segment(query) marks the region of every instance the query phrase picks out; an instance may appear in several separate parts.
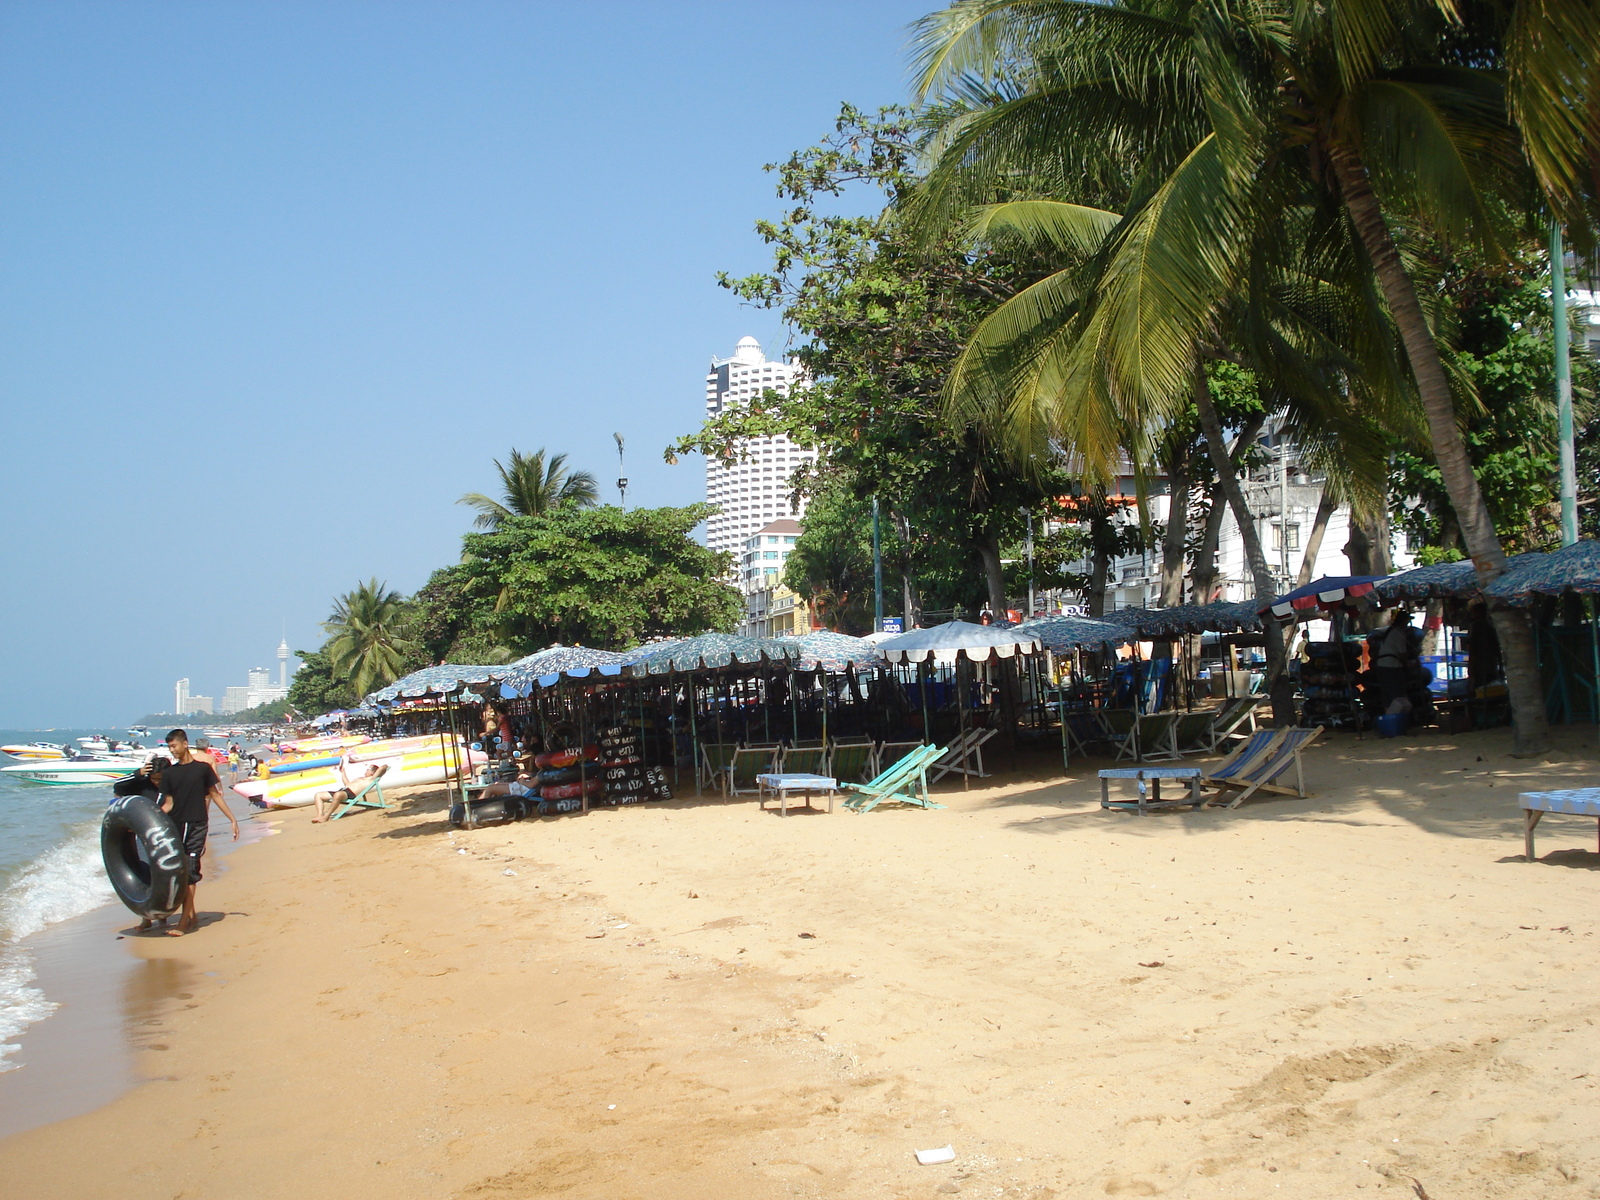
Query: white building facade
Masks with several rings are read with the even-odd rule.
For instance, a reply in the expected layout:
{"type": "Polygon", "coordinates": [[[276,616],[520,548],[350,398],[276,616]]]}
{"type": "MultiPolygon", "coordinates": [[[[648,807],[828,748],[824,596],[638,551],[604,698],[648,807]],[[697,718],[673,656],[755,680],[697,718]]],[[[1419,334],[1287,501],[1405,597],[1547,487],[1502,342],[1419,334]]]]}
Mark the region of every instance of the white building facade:
{"type": "MultiPolygon", "coordinates": [[[[816,459],[814,450],[804,449],[780,434],[768,437],[745,439],[737,444],[732,465],[708,457],[706,465],[706,500],[720,510],[708,520],[707,541],[708,548],[732,554],[737,575],[746,542],[764,526],[779,519],[803,516],[804,504],[790,505],[789,477],[800,464],[816,459]]],[[[767,389],[786,397],[801,378],[799,364],[767,360],[755,337],[742,337],[732,358],[714,358],[706,378],[706,415],[708,419],[759,399],[767,389]]]]}

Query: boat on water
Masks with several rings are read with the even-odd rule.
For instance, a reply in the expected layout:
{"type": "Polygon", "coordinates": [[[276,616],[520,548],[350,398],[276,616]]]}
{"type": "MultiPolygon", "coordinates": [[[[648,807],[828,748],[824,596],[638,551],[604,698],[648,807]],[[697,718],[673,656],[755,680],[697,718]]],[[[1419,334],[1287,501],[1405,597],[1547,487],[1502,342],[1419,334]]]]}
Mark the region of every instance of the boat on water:
{"type": "Polygon", "coordinates": [[[68,751],[60,745],[39,741],[22,744],[12,744],[0,746],[0,751],[14,758],[26,761],[66,759],[69,755],[68,751]]]}
{"type": "Polygon", "coordinates": [[[78,785],[111,783],[134,774],[143,763],[141,759],[92,755],[77,755],[70,758],[23,763],[0,768],[0,773],[10,777],[36,783],[52,785],[78,785]]]}

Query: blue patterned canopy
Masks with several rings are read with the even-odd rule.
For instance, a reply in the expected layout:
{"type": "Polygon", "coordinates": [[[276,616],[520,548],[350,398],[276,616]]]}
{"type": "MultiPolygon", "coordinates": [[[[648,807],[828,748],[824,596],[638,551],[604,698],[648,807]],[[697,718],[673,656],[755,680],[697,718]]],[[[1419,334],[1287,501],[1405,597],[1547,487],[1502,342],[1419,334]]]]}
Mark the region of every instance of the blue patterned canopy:
{"type": "Polygon", "coordinates": [[[1130,640],[1130,630],[1106,621],[1068,616],[1035,618],[1019,624],[1015,627],[1018,633],[1031,634],[1038,638],[1045,648],[1055,652],[1090,646],[1109,645],[1120,645],[1130,640]]]}
{"type": "Polygon", "coordinates": [[[1484,591],[1516,605],[1530,604],[1536,596],[1557,596],[1567,592],[1582,594],[1600,594],[1600,542],[1584,540],[1547,554],[1526,554],[1512,558],[1509,570],[1484,591]]]}
{"type": "Polygon", "coordinates": [[[761,639],[714,633],[676,641],[642,647],[626,653],[626,660],[634,675],[655,675],[687,672],[772,661],[788,662],[799,658],[799,649],[792,642],[774,639],[761,639]]]}
{"type": "Polygon", "coordinates": [[[501,681],[501,694],[508,697],[528,695],[534,687],[552,687],[562,678],[581,678],[593,675],[619,676],[629,658],[627,654],[584,647],[569,647],[557,645],[527,656],[508,666],[501,681]]]}
{"type": "MultiPolygon", "coordinates": [[[[1383,604],[1394,604],[1401,601],[1446,598],[1466,599],[1477,595],[1480,589],[1474,564],[1469,559],[1417,567],[1392,575],[1374,585],[1373,598],[1383,604]]],[[[1513,578],[1537,578],[1542,564],[1552,556],[1539,551],[1509,556],[1507,573],[1495,586],[1497,595],[1509,595],[1499,588],[1513,578]]],[[[1579,542],[1577,546],[1596,544],[1579,542]]]]}
{"type": "Polygon", "coordinates": [[[1106,612],[1099,620],[1118,626],[1142,638],[1170,638],[1185,634],[1258,631],[1263,627],[1255,601],[1229,602],[1220,601],[1202,605],[1181,605],[1158,609],[1127,608],[1106,612]]]}
{"type": "Polygon", "coordinates": [[[363,702],[367,704],[388,705],[399,699],[452,695],[463,690],[470,685],[478,685],[498,681],[509,668],[502,666],[444,664],[425,668],[405,676],[384,688],[373,692],[363,702]]]}
{"type": "Polygon", "coordinates": [[[798,651],[797,669],[804,671],[820,669],[830,673],[842,673],[850,666],[860,667],[881,665],[886,661],[882,653],[871,643],[864,639],[828,630],[817,630],[797,638],[775,639],[795,646],[798,651]]]}

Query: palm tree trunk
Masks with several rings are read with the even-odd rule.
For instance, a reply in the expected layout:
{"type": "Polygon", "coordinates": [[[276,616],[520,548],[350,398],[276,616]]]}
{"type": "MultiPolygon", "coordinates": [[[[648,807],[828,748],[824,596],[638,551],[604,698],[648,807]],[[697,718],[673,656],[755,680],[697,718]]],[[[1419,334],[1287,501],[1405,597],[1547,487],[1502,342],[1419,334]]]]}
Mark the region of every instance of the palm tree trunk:
{"type": "Polygon", "coordinates": [[[1329,521],[1339,505],[1325,485],[1307,538],[1303,545],[1302,558],[1296,581],[1297,586],[1303,586],[1311,581],[1329,521]]]}
{"type": "MultiPolygon", "coordinates": [[[[1211,396],[1203,365],[1196,367],[1195,400],[1201,428],[1221,488],[1238,526],[1253,580],[1256,600],[1265,602],[1276,598],[1277,587],[1266,558],[1255,519],[1242,490],[1233,458],[1229,451],[1220,417],[1211,396]]],[[[1275,724],[1287,726],[1295,723],[1292,687],[1286,673],[1286,654],[1282,627],[1270,619],[1264,623],[1267,664],[1267,688],[1272,697],[1275,724]]]]}
{"type": "Polygon", "coordinates": [[[1187,472],[1187,444],[1175,448],[1166,465],[1169,500],[1166,529],[1163,536],[1160,590],[1160,605],[1164,608],[1182,604],[1190,493],[1190,483],[1187,472]]]}
{"type": "MultiPolygon", "coordinates": [[[[1338,143],[1329,146],[1329,156],[1347,211],[1371,259],[1386,302],[1398,326],[1429,425],[1435,456],[1467,549],[1481,585],[1489,585],[1506,570],[1506,558],[1460,434],[1447,377],[1413,283],[1405,269],[1363,162],[1352,146],[1338,143]]],[[[1541,692],[1537,653],[1529,614],[1497,602],[1489,603],[1490,616],[1500,641],[1514,725],[1514,754],[1527,757],[1544,751],[1549,733],[1541,692]]]]}
{"type": "Polygon", "coordinates": [[[1192,574],[1192,603],[1201,604],[1212,602],[1216,590],[1217,570],[1217,555],[1221,529],[1228,509],[1225,498],[1218,496],[1214,498],[1208,510],[1192,574]]]}
{"type": "Polygon", "coordinates": [[[1003,570],[998,539],[986,532],[977,542],[976,546],[984,571],[990,608],[993,620],[998,621],[1006,619],[1006,601],[1003,570]]]}

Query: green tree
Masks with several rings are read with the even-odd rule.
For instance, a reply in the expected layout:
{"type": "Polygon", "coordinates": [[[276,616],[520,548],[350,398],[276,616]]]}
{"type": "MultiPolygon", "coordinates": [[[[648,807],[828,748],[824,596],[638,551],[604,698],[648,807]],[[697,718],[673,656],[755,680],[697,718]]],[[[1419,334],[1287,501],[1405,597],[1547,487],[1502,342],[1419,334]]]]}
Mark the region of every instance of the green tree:
{"type": "Polygon", "coordinates": [[[548,455],[542,448],[528,456],[513,448],[505,465],[496,459],[494,464],[500,476],[503,489],[500,501],[477,492],[465,494],[458,502],[478,510],[475,525],[480,529],[495,530],[513,516],[539,516],[562,504],[588,508],[599,502],[596,478],[587,471],[567,471],[565,454],[548,455]]]}
{"type": "Polygon", "coordinates": [[[361,698],[347,682],[336,678],[329,656],[325,649],[310,652],[295,651],[301,665],[290,682],[288,701],[299,712],[314,716],[337,709],[354,707],[361,698]]]}
{"type": "Polygon", "coordinates": [[[785,566],[783,584],[812,604],[826,628],[856,636],[872,632],[874,574],[871,540],[871,503],[834,488],[822,490],[809,504],[802,532],[785,566]]]}
{"type": "Polygon", "coordinates": [[[373,578],[336,600],[332,616],[322,627],[331,636],[324,647],[334,680],[348,685],[355,696],[362,696],[397,679],[404,672],[408,659],[418,648],[409,635],[409,611],[404,597],[373,578]]]}
{"type": "MultiPolygon", "coordinates": [[[[1449,376],[1406,254],[1407,231],[1417,228],[1494,254],[1500,233],[1490,199],[1528,195],[1526,164],[1505,103],[1496,10],[1476,5],[1471,26],[1456,23],[1444,0],[1371,0],[1189,3],[962,0],[920,24],[921,91],[969,94],[981,80],[995,99],[947,132],[929,202],[950,206],[1049,161],[1060,176],[1134,146],[1141,165],[1141,185],[1106,248],[1091,352],[1113,395],[1156,411],[1194,388],[1197,359],[1222,312],[1250,287],[1261,248],[1282,244],[1283,215],[1299,206],[1315,218],[1313,246],[1343,256],[1346,243],[1359,246],[1399,338],[1426,420],[1434,456],[1481,581],[1490,582],[1505,570],[1505,556],[1459,428],[1449,376]]],[[[1525,613],[1497,605],[1491,612],[1503,647],[1521,754],[1537,751],[1547,738],[1531,629],[1525,613]]]]}
{"type": "Polygon", "coordinates": [[[729,556],[693,542],[690,533],[713,510],[705,504],[677,508],[555,507],[538,516],[512,516],[493,532],[465,535],[463,562],[437,578],[441,591],[454,593],[455,638],[492,633],[519,656],[554,642],[621,648],[654,636],[688,635],[734,629],[743,611],[739,594],[722,579],[731,566],[729,556]]]}

